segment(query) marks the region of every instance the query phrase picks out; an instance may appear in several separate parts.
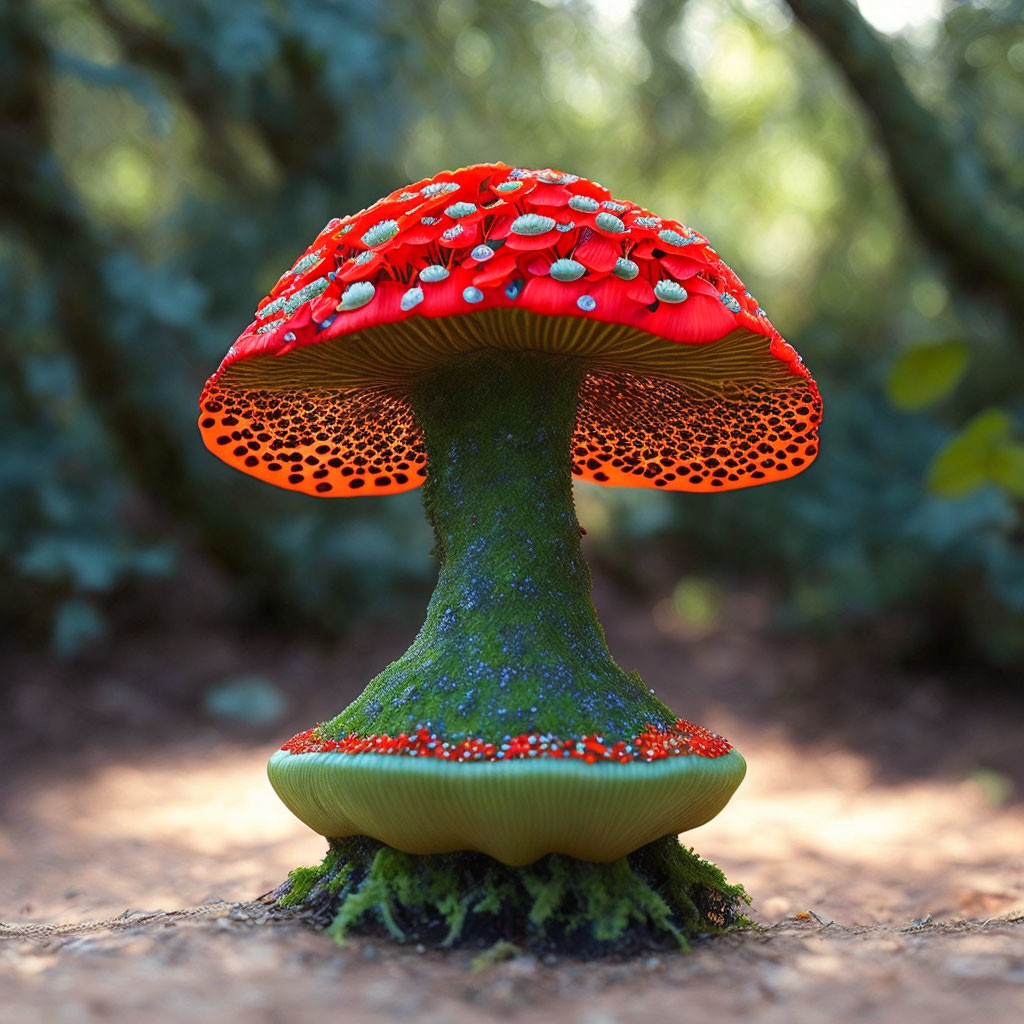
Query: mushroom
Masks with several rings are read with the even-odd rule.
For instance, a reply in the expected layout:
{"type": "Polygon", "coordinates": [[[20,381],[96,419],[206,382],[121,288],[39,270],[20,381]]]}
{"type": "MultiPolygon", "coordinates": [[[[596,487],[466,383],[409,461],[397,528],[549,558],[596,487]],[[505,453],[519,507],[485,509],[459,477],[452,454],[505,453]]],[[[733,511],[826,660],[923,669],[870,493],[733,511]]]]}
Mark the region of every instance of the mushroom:
{"type": "Polygon", "coordinates": [[[378,675],[342,714],[290,740],[271,758],[269,776],[281,799],[310,827],[327,837],[368,836],[413,855],[476,850],[509,865],[525,865],[551,852],[597,863],[616,860],[653,841],[703,824],[722,809],[744,776],[745,762],[726,740],[680,718],[612,658],[592,603],[572,494],[572,477],[601,484],[708,493],[766,483],[799,474],[816,456],[821,404],[817,388],[797,355],[703,236],[575,175],[481,163],[400,189],[357,214],[331,221],[265,299],[202,393],[200,427],[206,445],[231,466],[287,489],[325,498],[390,494],[420,487],[442,565],[425,622],[408,651],[378,675]]]}

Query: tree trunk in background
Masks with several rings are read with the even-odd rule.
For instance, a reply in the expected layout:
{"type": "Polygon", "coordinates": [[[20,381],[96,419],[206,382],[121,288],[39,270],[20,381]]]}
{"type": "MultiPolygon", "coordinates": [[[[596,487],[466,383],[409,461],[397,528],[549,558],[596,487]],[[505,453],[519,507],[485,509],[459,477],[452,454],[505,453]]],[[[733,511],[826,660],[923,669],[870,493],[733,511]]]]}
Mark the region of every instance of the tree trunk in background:
{"type": "Polygon", "coordinates": [[[911,221],[923,240],[946,261],[952,277],[966,289],[993,297],[1014,320],[1024,289],[1024,212],[1007,197],[998,195],[993,184],[994,174],[971,138],[919,102],[899,71],[890,46],[847,0],[787,0],[789,7],[840,70],[872,120],[889,161],[892,176],[911,221]]]}
{"type": "MultiPolygon", "coordinates": [[[[50,54],[23,2],[14,1],[0,21],[12,58],[2,71],[3,115],[0,128],[0,215],[37,255],[52,284],[52,299],[61,341],[76,369],[81,389],[118,450],[129,477],[154,506],[180,525],[213,561],[233,574],[271,581],[286,576],[268,540],[223,500],[202,487],[186,465],[179,443],[155,407],[137,400],[128,368],[110,335],[107,319],[113,319],[119,300],[110,294],[101,269],[109,254],[106,242],[95,233],[49,154],[50,95],[52,75],[50,54]]],[[[255,587],[258,604],[287,606],[276,584],[255,587]]]]}

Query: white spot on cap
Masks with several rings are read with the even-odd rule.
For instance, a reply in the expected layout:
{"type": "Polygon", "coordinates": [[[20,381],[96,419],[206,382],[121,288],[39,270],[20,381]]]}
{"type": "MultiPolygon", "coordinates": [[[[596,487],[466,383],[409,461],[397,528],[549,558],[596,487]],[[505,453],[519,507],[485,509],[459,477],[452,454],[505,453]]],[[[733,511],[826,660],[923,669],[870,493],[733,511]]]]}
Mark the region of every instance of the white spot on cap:
{"type": "Polygon", "coordinates": [[[306,254],[297,261],[291,269],[291,273],[297,275],[302,274],[313,267],[320,262],[321,256],[324,250],[321,248],[313,252],[306,254]]]}
{"type": "Polygon", "coordinates": [[[432,283],[439,282],[446,279],[449,275],[449,270],[445,267],[438,264],[434,264],[421,269],[418,276],[420,280],[426,283],[432,283]]]}
{"type": "Polygon", "coordinates": [[[635,262],[629,259],[619,257],[613,268],[613,273],[622,280],[629,281],[633,280],[639,275],[639,267],[635,262]]]}
{"type": "Polygon", "coordinates": [[[476,204],[469,202],[460,201],[449,205],[444,211],[446,215],[454,219],[459,219],[475,213],[477,209],[476,204]]]}
{"type": "Polygon", "coordinates": [[[622,220],[613,214],[606,212],[601,212],[596,216],[595,221],[596,226],[610,233],[621,233],[625,231],[625,226],[622,220]]]}
{"type": "Polygon", "coordinates": [[[535,236],[544,234],[556,228],[556,223],[553,218],[533,213],[518,216],[513,222],[510,229],[513,233],[525,236],[535,236]]]}
{"type": "Polygon", "coordinates": [[[654,288],[655,296],[660,300],[667,303],[680,303],[684,301],[688,298],[688,292],[678,283],[669,279],[662,279],[655,284],[654,288]]]}
{"type": "Polygon", "coordinates": [[[673,229],[664,229],[658,232],[658,236],[664,243],[679,247],[688,246],[696,241],[696,237],[692,235],[685,235],[673,229]]]}
{"type": "Polygon", "coordinates": [[[292,316],[300,306],[321,294],[329,287],[330,283],[326,277],[321,277],[299,289],[289,297],[285,303],[283,310],[286,316],[292,316]]]}
{"type": "Polygon", "coordinates": [[[375,287],[372,282],[364,281],[351,283],[346,289],[337,308],[341,311],[347,311],[357,309],[371,301],[375,293],[375,287]]]}
{"type": "Polygon", "coordinates": [[[586,196],[572,196],[569,201],[568,205],[574,210],[578,212],[585,213],[593,212],[599,209],[599,203],[595,200],[586,196]]]}
{"type": "Polygon", "coordinates": [[[550,270],[551,277],[558,281],[567,282],[575,281],[582,277],[586,272],[586,267],[582,264],[574,260],[562,258],[557,260],[551,265],[550,270]]]}
{"type": "Polygon", "coordinates": [[[264,319],[272,315],[281,311],[284,307],[287,300],[285,296],[281,296],[276,299],[272,300],[256,312],[257,319],[264,319]]]}
{"type": "Polygon", "coordinates": [[[409,311],[423,301],[424,295],[422,288],[415,286],[407,290],[402,297],[400,305],[403,311],[409,311]]]}
{"type": "Polygon", "coordinates": [[[590,294],[584,294],[577,299],[576,304],[578,308],[585,312],[593,311],[597,305],[596,301],[590,294]]]}
{"type": "Polygon", "coordinates": [[[399,230],[396,220],[384,220],[373,226],[364,233],[361,238],[362,243],[371,248],[386,243],[396,236],[399,230]]]}
{"type": "Polygon", "coordinates": [[[460,186],[454,182],[434,182],[424,187],[421,191],[421,196],[430,197],[437,195],[450,193],[458,190],[460,186]]]}

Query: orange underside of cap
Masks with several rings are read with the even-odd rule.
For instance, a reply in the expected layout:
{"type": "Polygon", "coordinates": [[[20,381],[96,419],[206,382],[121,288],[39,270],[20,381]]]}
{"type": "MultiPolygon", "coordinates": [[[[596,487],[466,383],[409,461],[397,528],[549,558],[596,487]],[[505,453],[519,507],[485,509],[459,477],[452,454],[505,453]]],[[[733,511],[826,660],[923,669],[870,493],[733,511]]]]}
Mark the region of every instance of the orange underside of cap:
{"type": "Polygon", "coordinates": [[[611,196],[601,185],[558,172],[514,170],[503,165],[476,165],[398,190],[364,212],[330,222],[303,257],[280,280],[203,391],[199,424],[207,447],[239,470],[289,489],[326,497],[395,493],[419,486],[426,473],[426,451],[406,396],[409,383],[455,354],[487,347],[555,353],[588,361],[573,444],[573,473],[602,484],[696,491],[733,489],[782,479],[804,470],[815,456],[822,403],[813,379],[739,280],[697,232],[611,196]]]}

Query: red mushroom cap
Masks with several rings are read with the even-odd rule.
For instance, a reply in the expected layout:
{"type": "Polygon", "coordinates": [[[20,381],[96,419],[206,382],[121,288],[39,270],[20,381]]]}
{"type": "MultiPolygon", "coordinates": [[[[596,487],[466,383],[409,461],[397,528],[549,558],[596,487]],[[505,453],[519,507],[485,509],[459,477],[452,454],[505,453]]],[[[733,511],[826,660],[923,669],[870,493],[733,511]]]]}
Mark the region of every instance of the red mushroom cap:
{"type": "Polygon", "coordinates": [[[726,490],[770,482],[800,473],[815,458],[822,400],[799,356],[703,236],[674,220],[663,219],[585,179],[556,171],[514,169],[502,164],[480,164],[435,176],[394,192],[356,215],[331,221],[256,310],[256,318],[236,341],[201,395],[200,430],[209,449],[236,468],[282,487],[319,496],[397,493],[423,483],[427,454],[406,396],[408,383],[453,354],[487,347],[558,352],[584,359],[592,366],[581,386],[571,468],[577,477],[607,484],[694,491],[726,490]]]}

